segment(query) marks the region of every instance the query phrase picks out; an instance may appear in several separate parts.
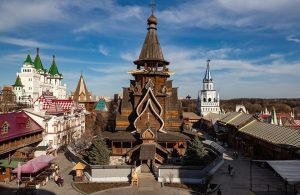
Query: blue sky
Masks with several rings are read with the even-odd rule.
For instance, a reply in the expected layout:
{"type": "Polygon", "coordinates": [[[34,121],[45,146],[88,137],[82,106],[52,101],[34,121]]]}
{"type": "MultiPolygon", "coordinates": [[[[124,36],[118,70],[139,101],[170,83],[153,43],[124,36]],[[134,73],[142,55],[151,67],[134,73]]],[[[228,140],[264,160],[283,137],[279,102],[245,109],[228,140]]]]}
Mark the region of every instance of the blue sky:
{"type": "MultiPolygon", "coordinates": [[[[291,98],[300,96],[300,27],[299,0],[254,0],[248,1],[234,0],[156,0],[155,14],[158,19],[158,33],[163,52],[166,60],[170,61],[170,70],[175,71],[175,75],[170,78],[174,80],[174,86],[179,87],[179,96],[184,97],[189,94],[196,99],[198,89],[201,90],[206,64],[206,59],[211,59],[211,69],[216,88],[220,93],[220,97],[224,99],[243,97],[256,97],[265,98],[282,97],[291,98]]],[[[146,34],[147,25],[146,21],[150,13],[149,0],[13,0],[0,0],[0,85],[13,84],[28,51],[34,58],[36,46],[40,48],[42,61],[45,67],[49,68],[51,61],[51,56],[55,54],[58,67],[64,77],[63,81],[68,87],[68,93],[74,91],[82,70],[89,89],[93,94],[112,97],[114,93],[120,93],[123,87],[129,86],[129,81],[132,77],[126,72],[136,67],[131,62],[137,59],[146,34]]]]}

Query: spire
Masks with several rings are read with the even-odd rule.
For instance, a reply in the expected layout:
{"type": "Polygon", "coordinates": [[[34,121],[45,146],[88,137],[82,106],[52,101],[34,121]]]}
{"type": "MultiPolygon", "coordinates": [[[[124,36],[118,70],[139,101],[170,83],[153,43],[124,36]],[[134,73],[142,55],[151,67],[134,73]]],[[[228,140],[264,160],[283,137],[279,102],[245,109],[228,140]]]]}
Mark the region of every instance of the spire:
{"type": "Polygon", "coordinates": [[[274,106],[273,108],[272,113],[271,117],[272,116],[271,120],[271,124],[279,125],[278,124],[276,112],[274,106]]]}
{"type": "Polygon", "coordinates": [[[133,62],[137,65],[141,65],[142,66],[146,64],[152,66],[156,65],[161,66],[167,65],[170,63],[169,62],[165,60],[161,49],[157,34],[157,30],[156,26],[158,22],[157,23],[157,19],[154,15],[154,2],[152,1],[150,5],[151,5],[151,10],[152,14],[150,16],[147,20],[147,24],[149,25],[147,34],[141,51],[138,59],[133,62]]]}
{"type": "Polygon", "coordinates": [[[25,65],[26,64],[33,64],[29,51],[28,52],[25,62],[24,60],[25,65]]]}
{"type": "Polygon", "coordinates": [[[203,81],[212,81],[212,79],[210,71],[210,61],[212,60],[207,60],[207,66],[205,74],[203,81]]]}
{"type": "Polygon", "coordinates": [[[37,48],[37,52],[34,62],[34,66],[36,70],[38,70],[45,71],[45,70],[41,61],[39,53],[39,48],[37,48]]]}
{"type": "Polygon", "coordinates": [[[91,95],[87,88],[86,84],[83,77],[82,72],[79,80],[75,91],[73,96],[73,100],[77,102],[87,101],[91,101],[91,97],[90,97],[91,95]]]}
{"type": "Polygon", "coordinates": [[[18,74],[14,85],[12,86],[17,87],[23,87],[21,80],[19,76],[18,74]]]}
{"type": "Polygon", "coordinates": [[[51,66],[49,70],[49,74],[53,76],[57,75],[60,76],[61,76],[61,75],[58,70],[55,60],[55,55],[53,55],[53,58],[51,66]]]}

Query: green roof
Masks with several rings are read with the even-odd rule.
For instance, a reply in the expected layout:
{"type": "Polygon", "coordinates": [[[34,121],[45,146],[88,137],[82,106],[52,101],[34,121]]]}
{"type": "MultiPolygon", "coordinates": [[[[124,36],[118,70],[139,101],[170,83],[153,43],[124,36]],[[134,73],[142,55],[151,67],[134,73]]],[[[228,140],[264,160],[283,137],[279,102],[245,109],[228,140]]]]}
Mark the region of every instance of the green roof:
{"type": "Polygon", "coordinates": [[[26,64],[33,64],[30,54],[28,52],[28,54],[25,61],[23,62],[26,64]]]}
{"type": "Polygon", "coordinates": [[[18,75],[16,79],[15,84],[12,86],[17,86],[22,87],[23,86],[20,78],[19,75],[18,75]]]}
{"type": "MultiPolygon", "coordinates": [[[[3,167],[14,168],[18,167],[18,162],[20,161],[10,160],[10,161],[6,159],[2,159],[1,161],[0,159],[0,167],[3,167]]],[[[25,162],[20,162],[21,165],[25,164],[25,162]]]]}
{"type": "Polygon", "coordinates": [[[37,48],[37,54],[34,61],[34,66],[36,70],[40,70],[45,71],[45,70],[41,61],[39,54],[39,48],[37,48]]]}
{"type": "Polygon", "coordinates": [[[53,60],[50,68],[48,72],[49,72],[49,74],[53,76],[57,75],[61,76],[61,75],[58,70],[55,60],[55,56],[53,56],[53,60]]]}

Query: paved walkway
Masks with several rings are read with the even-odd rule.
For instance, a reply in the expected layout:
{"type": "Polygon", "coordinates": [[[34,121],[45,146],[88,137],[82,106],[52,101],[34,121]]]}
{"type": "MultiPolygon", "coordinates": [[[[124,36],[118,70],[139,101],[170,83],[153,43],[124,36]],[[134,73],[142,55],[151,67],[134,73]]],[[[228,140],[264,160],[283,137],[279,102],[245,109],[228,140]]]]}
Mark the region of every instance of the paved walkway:
{"type": "Polygon", "coordinates": [[[64,155],[64,153],[58,153],[57,157],[55,161],[58,165],[60,169],[59,175],[64,179],[64,185],[63,187],[59,187],[53,182],[55,181],[49,181],[46,186],[41,187],[41,189],[50,191],[58,195],[64,195],[62,194],[69,195],[77,195],[82,194],[73,189],[73,188],[71,185],[73,177],[71,174],[70,174],[74,165],[69,161],[68,161],[64,155]]]}
{"type": "MultiPolygon", "coordinates": [[[[55,162],[59,165],[60,169],[59,175],[64,178],[65,184],[63,187],[59,187],[52,181],[48,181],[46,185],[41,187],[41,188],[36,190],[36,194],[39,195],[77,195],[82,194],[76,191],[75,191],[71,185],[72,179],[72,175],[69,175],[74,165],[69,161],[66,159],[63,153],[58,153],[58,155],[56,159],[55,158],[55,162]]],[[[16,194],[17,185],[16,182],[11,182],[9,183],[0,185],[0,194],[6,195],[15,194],[16,194]]]]}
{"type": "MultiPolygon", "coordinates": [[[[244,157],[240,157],[237,159],[232,159],[232,155],[233,151],[229,149],[225,152],[224,157],[225,162],[222,166],[213,176],[210,183],[219,184],[223,195],[248,195],[250,186],[250,159],[244,157]],[[227,168],[229,164],[234,167],[235,173],[233,177],[228,174],[227,168]]],[[[168,195],[187,195],[192,193],[186,190],[168,187],[163,187],[156,181],[151,173],[140,175],[140,183],[138,187],[130,187],[111,189],[93,193],[93,195],[117,195],[121,194],[130,195],[136,195],[140,194],[145,195],[157,195],[161,194],[168,195]]],[[[53,181],[49,181],[46,186],[42,186],[37,192],[37,195],[77,195],[81,194],[73,189],[71,185],[72,181],[72,176],[70,174],[74,165],[66,159],[63,153],[59,153],[56,162],[59,166],[61,171],[59,174],[64,178],[65,184],[63,187],[58,187],[53,181]]],[[[252,169],[252,173],[253,189],[257,191],[266,191],[269,183],[270,190],[284,190],[283,182],[268,169],[259,167],[253,164],[252,169]]],[[[0,194],[15,194],[16,182],[12,182],[4,185],[0,185],[0,194]]],[[[215,192],[211,194],[217,194],[215,192]]]]}
{"type": "MultiPolygon", "coordinates": [[[[228,149],[225,153],[224,156],[225,163],[223,165],[213,176],[210,183],[215,183],[220,184],[220,188],[222,192],[222,195],[246,195],[251,193],[249,191],[250,187],[250,159],[245,157],[238,157],[238,159],[233,159],[233,150],[228,149]],[[234,177],[228,174],[228,165],[234,166],[235,173],[234,177]]],[[[252,186],[254,191],[267,191],[269,183],[270,190],[277,190],[284,189],[283,183],[279,177],[274,176],[271,170],[257,166],[258,165],[252,164],[252,186]]]]}

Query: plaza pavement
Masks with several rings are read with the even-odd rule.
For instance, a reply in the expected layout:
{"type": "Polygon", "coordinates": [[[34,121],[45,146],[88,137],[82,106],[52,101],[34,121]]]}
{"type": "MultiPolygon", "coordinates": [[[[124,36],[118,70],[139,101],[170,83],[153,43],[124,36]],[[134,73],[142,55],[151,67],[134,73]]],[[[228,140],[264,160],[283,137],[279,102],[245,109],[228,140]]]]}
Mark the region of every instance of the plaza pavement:
{"type": "MultiPolygon", "coordinates": [[[[223,165],[212,177],[210,183],[215,184],[220,184],[220,188],[222,192],[222,195],[250,195],[250,159],[239,155],[238,159],[233,159],[233,150],[227,149],[223,156],[225,161],[223,165]],[[228,172],[228,165],[232,166],[235,171],[235,176],[230,176],[228,172]]],[[[280,178],[274,174],[271,170],[257,166],[253,162],[252,167],[252,187],[253,191],[267,191],[269,183],[270,191],[284,190],[284,185],[280,178]]],[[[217,194],[215,191],[213,194],[217,194]]]]}
{"type": "MultiPolygon", "coordinates": [[[[210,183],[215,184],[220,184],[220,188],[222,192],[222,195],[249,195],[250,181],[250,159],[243,157],[239,157],[237,160],[232,158],[233,151],[228,148],[224,155],[224,160],[225,162],[220,168],[212,177],[210,183]],[[234,166],[235,174],[232,178],[228,173],[227,167],[229,163],[233,168],[234,166]]],[[[186,190],[168,187],[161,187],[161,184],[156,181],[151,173],[140,175],[140,182],[139,187],[127,187],[110,189],[93,193],[93,195],[118,195],[122,194],[127,195],[157,195],[161,194],[168,195],[183,195],[194,194],[191,192],[186,190]]],[[[46,185],[37,190],[37,195],[77,195],[81,194],[74,189],[71,185],[72,181],[72,175],[70,174],[74,165],[66,159],[63,153],[59,153],[55,161],[59,165],[60,169],[59,173],[64,179],[64,187],[58,187],[53,181],[49,181],[46,185]]],[[[266,191],[268,184],[270,184],[270,190],[284,190],[283,182],[269,170],[254,165],[252,166],[253,184],[253,189],[257,191],[266,191]]],[[[16,185],[15,181],[8,184],[2,185],[6,188],[0,188],[0,194],[3,195],[15,194],[16,185]]],[[[217,193],[214,191],[213,195],[217,193]]]]}

